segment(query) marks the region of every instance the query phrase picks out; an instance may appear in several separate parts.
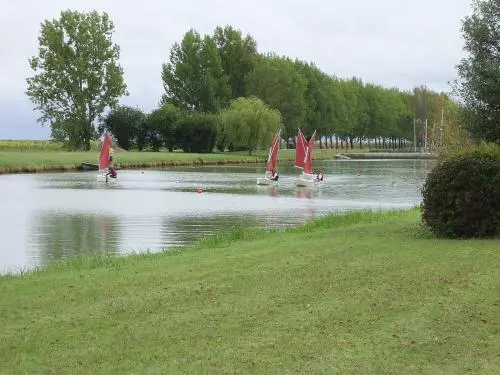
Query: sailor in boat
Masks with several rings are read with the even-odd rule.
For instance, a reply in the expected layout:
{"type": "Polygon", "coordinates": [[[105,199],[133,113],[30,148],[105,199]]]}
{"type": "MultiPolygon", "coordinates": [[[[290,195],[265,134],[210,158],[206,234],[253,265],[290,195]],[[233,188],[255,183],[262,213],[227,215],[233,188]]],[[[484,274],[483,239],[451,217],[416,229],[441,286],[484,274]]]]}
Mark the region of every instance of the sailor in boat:
{"type": "Polygon", "coordinates": [[[323,174],[321,169],[319,169],[316,177],[316,181],[323,181],[323,174]]]}
{"type": "Polygon", "coordinates": [[[117,173],[115,168],[111,166],[110,165],[108,173],[106,173],[106,182],[108,182],[108,177],[109,175],[111,179],[112,178],[116,179],[117,177],[117,173]]]}
{"type": "Polygon", "coordinates": [[[270,176],[270,180],[274,181],[278,181],[279,177],[279,176],[275,168],[273,168],[271,178],[270,176]]]}

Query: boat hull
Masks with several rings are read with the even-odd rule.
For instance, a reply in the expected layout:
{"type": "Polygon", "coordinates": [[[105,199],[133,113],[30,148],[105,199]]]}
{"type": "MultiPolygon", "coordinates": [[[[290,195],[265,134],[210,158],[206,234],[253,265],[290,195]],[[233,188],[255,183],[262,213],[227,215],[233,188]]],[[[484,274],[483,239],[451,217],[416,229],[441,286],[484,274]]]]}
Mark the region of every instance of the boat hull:
{"type": "Polygon", "coordinates": [[[268,186],[269,185],[274,185],[278,182],[265,177],[263,178],[257,178],[257,185],[264,185],[268,186]]]}
{"type": "Polygon", "coordinates": [[[295,186],[298,187],[313,187],[320,186],[323,182],[324,181],[320,181],[313,177],[310,177],[306,175],[301,175],[300,177],[295,180],[295,186]]]}
{"type": "Polygon", "coordinates": [[[83,162],[82,164],[81,162],[81,168],[84,170],[99,170],[99,166],[98,164],[88,163],[83,162]]]}
{"type": "Polygon", "coordinates": [[[97,175],[97,182],[106,182],[109,184],[115,184],[118,182],[118,178],[113,178],[109,176],[108,175],[106,180],[106,175],[107,171],[105,171],[98,174],[97,175]]]}

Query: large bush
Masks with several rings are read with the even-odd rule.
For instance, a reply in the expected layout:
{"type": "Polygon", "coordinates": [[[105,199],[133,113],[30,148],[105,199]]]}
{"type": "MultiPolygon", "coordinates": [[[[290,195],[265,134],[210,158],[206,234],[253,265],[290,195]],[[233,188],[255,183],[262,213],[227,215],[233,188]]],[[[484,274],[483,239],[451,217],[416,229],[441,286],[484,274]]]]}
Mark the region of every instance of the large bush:
{"type": "Polygon", "coordinates": [[[116,108],[110,111],[104,120],[103,124],[99,126],[99,133],[103,133],[104,129],[108,129],[115,137],[120,147],[126,150],[130,150],[136,143],[141,131],[141,125],[145,119],[145,114],[139,109],[127,106],[117,106],[116,108]]]}
{"type": "Polygon", "coordinates": [[[177,130],[177,142],[184,152],[207,153],[212,153],[215,144],[217,132],[215,125],[215,119],[213,115],[202,113],[193,113],[185,116],[178,121],[177,130]]]}
{"type": "Polygon", "coordinates": [[[179,109],[170,103],[166,103],[159,108],[151,112],[144,120],[141,124],[140,130],[140,134],[138,138],[138,145],[141,150],[147,145],[154,151],[160,151],[160,147],[166,147],[171,152],[172,152],[176,142],[176,132],[177,122],[182,114],[179,109]]]}
{"type": "Polygon", "coordinates": [[[436,235],[451,238],[490,237],[500,233],[500,164],[487,154],[478,152],[457,156],[441,163],[430,172],[423,187],[422,219],[436,235]]]}

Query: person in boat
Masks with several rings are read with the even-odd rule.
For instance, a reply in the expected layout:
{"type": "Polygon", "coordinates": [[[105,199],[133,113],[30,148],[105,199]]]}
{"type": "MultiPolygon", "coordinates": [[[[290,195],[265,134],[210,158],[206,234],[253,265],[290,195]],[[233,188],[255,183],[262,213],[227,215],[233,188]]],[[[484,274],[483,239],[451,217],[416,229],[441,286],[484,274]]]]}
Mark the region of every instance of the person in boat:
{"type": "Polygon", "coordinates": [[[318,181],[323,181],[323,174],[321,169],[319,169],[317,174],[316,179],[318,181]]]}
{"type": "Polygon", "coordinates": [[[274,181],[278,181],[279,177],[279,176],[275,168],[273,168],[271,177],[270,179],[274,181]]]}
{"type": "Polygon", "coordinates": [[[108,176],[110,176],[112,178],[117,178],[117,173],[115,167],[110,166],[109,169],[108,173],[106,173],[106,181],[108,181],[108,176]]]}

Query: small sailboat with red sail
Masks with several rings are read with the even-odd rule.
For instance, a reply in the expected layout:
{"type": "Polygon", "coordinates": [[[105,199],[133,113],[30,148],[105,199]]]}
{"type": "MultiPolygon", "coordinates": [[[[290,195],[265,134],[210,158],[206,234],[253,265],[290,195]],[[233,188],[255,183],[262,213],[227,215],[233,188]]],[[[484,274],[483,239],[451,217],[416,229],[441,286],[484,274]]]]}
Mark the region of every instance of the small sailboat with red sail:
{"type": "MultiPolygon", "coordinates": [[[[111,139],[108,132],[106,132],[104,137],[99,156],[98,164],[99,168],[99,172],[97,176],[98,181],[107,181],[106,175],[107,175],[110,164],[111,139]]],[[[115,180],[117,179],[112,179],[115,180]]]]}
{"type": "Polygon", "coordinates": [[[297,138],[295,152],[295,167],[299,168],[300,169],[304,169],[305,157],[305,152],[307,144],[306,138],[305,137],[299,127],[297,138]]]}
{"type": "MultiPolygon", "coordinates": [[[[304,155],[303,162],[298,161],[301,163],[297,166],[303,169],[302,174],[295,180],[295,185],[299,187],[309,187],[313,186],[318,183],[320,183],[313,174],[312,161],[312,155],[314,147],[316,131],[315,130],[313,134],[308,142],[303,138],[304,144],[304,155]]],[[[299,148],[299,142],[297,142],[297,148],[299,148]]],[[[295,152],[300,154],[301,150],[295,152]]],[[[299,129],[299,139],[301,133],[299,129]]]]}
{"type": "Polygon", "coordinates": [[[280,147],[280,130],[273,139],[271,146],[269,150],[268,160],[266,168],[265,176],[261,178],[257,178],[257,185],[268,185],[275,184],[278,182],[271,179],[272,173],[275,169],[277,165],[278,159],[278,154],[280,147]]]}

